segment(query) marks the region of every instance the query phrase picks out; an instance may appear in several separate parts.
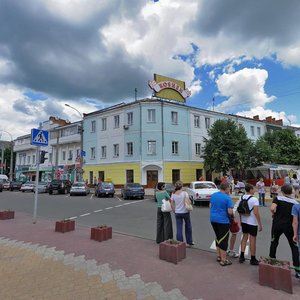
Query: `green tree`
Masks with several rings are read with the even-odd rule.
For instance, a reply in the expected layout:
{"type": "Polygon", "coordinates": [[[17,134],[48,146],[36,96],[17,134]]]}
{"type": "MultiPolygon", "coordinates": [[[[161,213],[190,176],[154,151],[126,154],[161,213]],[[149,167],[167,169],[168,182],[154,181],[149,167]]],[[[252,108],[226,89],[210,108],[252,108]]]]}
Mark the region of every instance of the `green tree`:
{"type": "Polygon", "coordinates": [[[260,165],[262,162],[258,156],[253,156],[256,152],[254,144],[247,136],[245,129],[242,127],[238,127],[234,121],[230,120],[217,120],[208,131],[208,139],[204,138],[205,144],[203,148],[203,157],[205,161],[205,168],[218,172],[225,172],[231,169],[237,170],[241,172],[246,168],[260,165]]]}

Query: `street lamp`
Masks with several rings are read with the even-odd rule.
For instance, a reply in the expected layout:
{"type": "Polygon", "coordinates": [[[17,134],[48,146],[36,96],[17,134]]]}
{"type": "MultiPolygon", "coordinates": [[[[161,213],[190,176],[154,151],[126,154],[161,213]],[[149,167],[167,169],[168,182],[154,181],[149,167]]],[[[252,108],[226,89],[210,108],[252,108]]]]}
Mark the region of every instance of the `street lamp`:
{"type": "Polygon", "coordinates": [[[82,169],[83,163],[83,131],[83,116],[81,112],[79,110],[72,106],[68,104],[66,104],[64,105],[76,111],[79,115],[81,119],[81,123],[80,136],[80,177],[79,175],[80,181],[82,181],[82,177],[83,167],[82,169]]]}
{"type": "Polygon", "coordinates": [[[12,135],[8,132],[4,130],[0,130],[3,132],[9,135],[11,139],[11,146],[10,144],[11,148],[10,161],[10,165],[9,180],[12,181],[13,179],[13,140],[12,135]]]}

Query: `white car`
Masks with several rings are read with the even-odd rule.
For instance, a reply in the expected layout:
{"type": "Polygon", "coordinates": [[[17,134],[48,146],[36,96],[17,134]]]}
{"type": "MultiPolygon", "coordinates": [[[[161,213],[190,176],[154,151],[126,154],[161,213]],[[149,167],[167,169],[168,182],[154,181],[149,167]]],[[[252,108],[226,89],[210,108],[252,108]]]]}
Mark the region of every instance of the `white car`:
{"type": "Polygon", "coordinates": [[[209,202],[212,194],[219,191],[217,187],[214,182],[210,181],[193,181],[195,182],[191,182],[189,187],[185,189],[188,194],[194,205],[195,203],[196,202],[209,202]]]}
{"type": "Polygon", "coordinates": [[[29,191],[33,192],[35,188],[35,182],[29,181],[27,182],[22,184],[22,187],[21,185],[20,191],[25,192],[25,191],[29,191]]]}
{"type": "Polygon", "coordinates": [[[76,182],[72,184],[70,191],[70,196],[77,195],[85,195],[85,196],[89,194],[90,193],[90,189],[86,183],[84,182],[76,182]]]}
{"type": "Polygon", "coordinates": [[[10,182],[8,180],[4,179],[0,179],[1,184],[2,182],[3,188],[4,189],[9,190],[10,186],[10,182]]]}
{"type": "MultiPolygon", "coordinates": [[[[38,193],[48,193],[48,183],[46,182],[38,182],[38,193]]],[[[34,187],[34,193],[35,191],[35,185],[34,187]]]]}

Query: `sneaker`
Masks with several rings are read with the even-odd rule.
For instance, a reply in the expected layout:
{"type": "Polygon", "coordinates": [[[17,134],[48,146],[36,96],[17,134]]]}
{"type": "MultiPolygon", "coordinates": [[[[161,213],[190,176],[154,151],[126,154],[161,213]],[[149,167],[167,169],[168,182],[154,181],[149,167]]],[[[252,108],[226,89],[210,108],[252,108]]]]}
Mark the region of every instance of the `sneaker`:
{"type": "Polygon", "coordinates": [[[300,279],[300,271],[296,271],[295,276],[297,279],[300,279]]]}
{"type": "Polygon", "coordinates": [[[251,259],[250,262],[251,265],[259,265],[259,261],[256,259],[251,259]]]}
{"type": "Polygon", "coordinates": [[[235,251],[229,250],[227,251],[227,255],[234,258],[238,258],[239,257],[239,253],[238,255],[235,251]]]}
{"type": "Polygon", "coordinates": [[[239,263],[244,263],[245,262],[245,258],[240,256],[239,259],[239,263]]]}

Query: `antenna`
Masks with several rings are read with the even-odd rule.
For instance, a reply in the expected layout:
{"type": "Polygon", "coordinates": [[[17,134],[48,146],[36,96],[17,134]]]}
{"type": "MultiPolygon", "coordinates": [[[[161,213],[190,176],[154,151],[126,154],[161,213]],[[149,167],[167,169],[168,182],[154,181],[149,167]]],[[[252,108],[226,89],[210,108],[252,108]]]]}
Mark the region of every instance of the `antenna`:
{"type": "Polygon", "coordinates": [[[134,91],[135,93],[135,101],[137,101],[137,89],[136,87],[134,91]]]}
{"type": "Polygon", "coordinates": [[[214,100],[215,102],[214,96],[212,100],[213,106],[213,112],[214,110],[214,100]]]}

